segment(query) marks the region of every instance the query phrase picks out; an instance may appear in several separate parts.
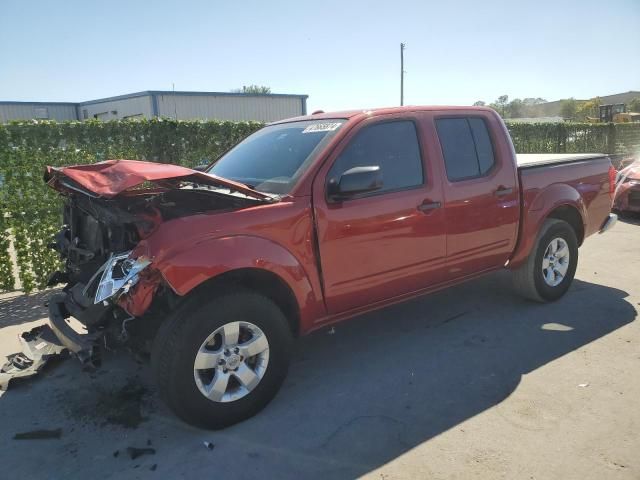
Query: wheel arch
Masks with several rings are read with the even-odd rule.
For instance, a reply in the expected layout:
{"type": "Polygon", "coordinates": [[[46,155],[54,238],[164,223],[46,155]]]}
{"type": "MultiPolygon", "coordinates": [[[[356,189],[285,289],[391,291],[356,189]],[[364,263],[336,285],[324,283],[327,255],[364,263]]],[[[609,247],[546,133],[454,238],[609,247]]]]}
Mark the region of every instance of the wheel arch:
{"type": "Polygon", "coordinates": [[[510,268],[516,268],[524,263],[535,244],[539,233],[546,219],[551,218],[565,221],[573,228],[580,247],[585,237],[586,208],[583,198],[577,190],[568,184],[555,184],[537,192],[533,198],[525,196],[525,200],[522,209],[522,225],[519,235],[518,245],[509,263],[510,268]]]}
{"type": "Polygon", "coordinates": [[[226,271],[201,283],[186,295],[199,295],[205,298],[210,298],[214,294],[239,287],[261,294],[273,301],[283,313],[287,319],[292,334],[296,337],[300,334],[300,308],[294,293],[285,280],[274,272],[258,268],[248,267],[226,271]]]}
{"type": "Polygon", "coordinates": [[[168,286],[180,297],[186,296],[193,290],[231,280],[266,294],[271,294],[283,311],[289,314],[293,320],[294,332],[302,334],[306,333],[313,324],[313,320],[326,315],[319,280],[312,266],[306,265],[285,247],[269,239],[250,235],[238,235],[221,238],[210,239],[164,257],[156,266],[168,286]]]}
{"type": "Polygon", "coordinates": [[[581,246],[584,240],[585,234],[584,221],[582,216],[578,209],[573,205],[565,204],[557,207],[546,216],[545,219],[552,218],[562,220],[568,223],[573,229],[576,235],[578,242],[578,246],[581,246]]]}

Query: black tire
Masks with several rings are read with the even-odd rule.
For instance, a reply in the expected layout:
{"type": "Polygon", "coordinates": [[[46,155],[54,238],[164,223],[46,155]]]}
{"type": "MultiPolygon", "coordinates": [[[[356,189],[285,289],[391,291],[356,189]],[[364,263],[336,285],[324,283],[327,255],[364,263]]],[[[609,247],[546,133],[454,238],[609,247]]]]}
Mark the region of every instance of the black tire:
{"type": "Polygon", "coordinates": [[[547,302],[554,301],[560,298],[567,292],[574,278],[578,260],[578,244],[575,232],[569,224],[562,220],[550,218],[545,220],[530,254],[525,263],[518,268],[513,270],[514,285],[517,292],[526,298],[540,302],[547,302]],[[543,276],[542,263],[545,252],[551,241],[557,238],[561,238],[566,242],[569,249],[569,263],[567,272],[561,282],[555,286],[548,285],[543,276]]]}
{"type": "Polygon", "coordinates": [[[191,425],[208,429],[220,429],[246,419],[261,411],[277,393],[286,376],[290,360],[292,336],[287,319],[274,302],[260,294],[242,289],[207,297],[200,293],[187,300],[164,322],[154,340],[151,358],[153,372],[161,398],[176,415],[191,425]],[[199,348],[210,334],[230,321],[250,322],[259,327],[266,336],[269,344],[269,358],[266,370],[260,382],[246,396],[234,401],[224,403],[211,401],[201,393],[194,378],[194,360],[199,348]]]}

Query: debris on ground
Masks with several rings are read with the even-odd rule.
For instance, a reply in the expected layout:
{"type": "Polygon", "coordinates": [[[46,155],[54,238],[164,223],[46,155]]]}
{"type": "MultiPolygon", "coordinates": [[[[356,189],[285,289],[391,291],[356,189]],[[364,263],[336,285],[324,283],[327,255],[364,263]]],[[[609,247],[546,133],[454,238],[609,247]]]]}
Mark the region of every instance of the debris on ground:
{"type": "Polygon", "coordinates": [[[587,383],[582,383],[577,386],[583,388],[590,386],[589,385],[588,381],[587,383]]]}
{"type": "Polygon", "coordinates": [[[22,351],[8,356],[7,361],[0,369],[0,397],[6,392],[10,381],[15,378],[20,378],[32,376],[38,373],[46,363],[53,358],[62,354],[66,349],[59,341],[51,329],[48,325],[41,325],[27,332],[23,332],[19,337],[20,342],[22,346],[22,351]]]}
{"type": "Polygon", "coordinates": [[[29,432],[16,433],[13,438],[15,440],[29,440],[52,439],[60,439],[62,434],[62,429],[60,428],[50,430],[44,430],[44,429],[28,431],[29,432]]]}
{"type": "Polygon", "coordinates": [[[152,464],[154,465],[151,465],[150,469],[151,471],[155,471],[157,468],[157,464],[152,464]]]}
{"type": "Polygon", "coordinates": [[[129,429],[134,429],[149,418],[143,415],[143,406],[146,402],[148,391],[142,384],[138,377],[129,377],[124,385],[118,386],[107,386],[99,385],[87,395],[83,396],[65,408],[65,414],[77,421],[88,422],[101,427],[112,425],[123,427],[129,429]]]}
{"type": "Polygon", "coordinates": [[[205,447],[209,449],[209,450],[213,450],[215,446],[213,443],[206,441],[203,442],[203,443],[205,447]]]}
{"type": "Polygon", "coordinates": [[[119,456],[120,451],[118,450],[117,450],[113,452],[113,457],[116,458],[119,456]]]}
{"type": "Polygon", "coordinates": [[[143,448],[131,447],[127,447],[126,451],[131,459],[132,460],[134,460],[144,455],[155,455],[156,451],[155,449],[151,448],[143,448]]]}

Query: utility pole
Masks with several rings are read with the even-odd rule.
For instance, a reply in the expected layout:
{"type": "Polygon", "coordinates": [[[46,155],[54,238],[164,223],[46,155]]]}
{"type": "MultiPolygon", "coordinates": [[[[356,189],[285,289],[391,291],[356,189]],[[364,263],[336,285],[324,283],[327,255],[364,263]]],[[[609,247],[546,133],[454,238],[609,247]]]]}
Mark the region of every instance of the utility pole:
{"type": "Polygon", "coordinates": [[[401,65],[400,78],[400,105],[403,106],[404,104],[404,54],[405,44],[401,42],[400,47],[400,61],[401,65]]]}

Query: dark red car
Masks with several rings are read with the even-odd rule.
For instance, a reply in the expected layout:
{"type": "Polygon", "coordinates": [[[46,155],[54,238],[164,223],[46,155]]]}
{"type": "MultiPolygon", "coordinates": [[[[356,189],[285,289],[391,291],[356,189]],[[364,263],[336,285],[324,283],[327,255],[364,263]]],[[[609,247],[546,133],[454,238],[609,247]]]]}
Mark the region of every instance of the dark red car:
{"type": "Polygon", "coordinates": [[[57,236],[56,247],[67,265],[52,281],[66,283],[63,293],[54,295],[49,301],[50,325],[61,341],[84,361],[94,360],[101,345],[126,341],[149,347],[160,394],[177,415],[195,425],[216,429],[244,419],[261,410],[275,395],[286,376],[293,338],[371,310],[450,286],[505,267],[513,270],[515,288],[527,297],[542,302],[557,300],[569,289],[578,263],[578,248],[587,236],[608,229],[617,218],[610,214],[615,174],[607,155],[517,155],[501,117],[489,108],[449,107],[404,107],[311,115],[273,123],[254,133],[202,172],[177,166],[125,160],[48,170],[45,180],[66,197],[64,228],[57,236]],[[73,316],[86,326],[86,332],[75,332],[64,319],[73,316]]]}

